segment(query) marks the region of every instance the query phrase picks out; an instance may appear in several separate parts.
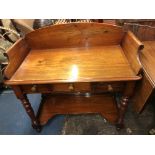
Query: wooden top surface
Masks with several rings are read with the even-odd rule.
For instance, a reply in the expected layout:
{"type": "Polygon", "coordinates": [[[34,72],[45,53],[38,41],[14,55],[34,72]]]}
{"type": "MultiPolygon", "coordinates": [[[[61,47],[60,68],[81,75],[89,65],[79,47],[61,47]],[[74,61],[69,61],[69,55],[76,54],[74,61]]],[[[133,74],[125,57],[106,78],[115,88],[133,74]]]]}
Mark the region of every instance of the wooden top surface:
{"type": "Polygon", "coordinates": [[[151,80],[153,83],[155,87],[155,41],[145,41],[143,42],[144,44],[144,49],[140,55],[140,59],[144,69],[151,79],[151,80]]]}
{"type": "Polygon", "coordinates": [[[114,45],[112,46],[98,46],[89,48],[85,47],[77,48],[59,48],[55,49],[35,50],[31,50],[23,62],[12,77],[8,82],[12,84],[26,84],[35,83],[37,84],[46,83],[73,82],[89,82],[102,81],[100,82],[109,81],[117,81],[134,80],[138,80],[140,77],[136,76],[123,52],[122,48],[118,45],[114,45]]]}

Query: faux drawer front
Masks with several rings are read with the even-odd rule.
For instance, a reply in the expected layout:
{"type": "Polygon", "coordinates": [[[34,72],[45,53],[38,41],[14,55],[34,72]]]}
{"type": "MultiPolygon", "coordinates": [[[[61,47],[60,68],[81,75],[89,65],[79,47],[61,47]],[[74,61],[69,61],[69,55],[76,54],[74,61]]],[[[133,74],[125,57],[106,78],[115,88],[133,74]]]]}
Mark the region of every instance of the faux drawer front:
{"type": "Polygon", "coordinates": [[[88,83],[68,83],[66,84],[54,84],[53,87],[53,91],[56,92],[85,92],[90,91],[90,84],[88,83]]]}
{"type": "Polygon", "coordinates": [[[124,87],[124,83],[122,82],[114,82],[104,83],[101,82],[97,83],[93,83],[92,86],[92,91],[95,92],[117,92],[122,91],[124,87]]]}
{"type": "Polygon", "coordinates": [[[53,88],[54,87],[50,84],[38,85],[33,84],[35,85],[23,85],[21,86],[24,93],[42,93],[40,92],[48,93],[52,92],[53,88]]]}

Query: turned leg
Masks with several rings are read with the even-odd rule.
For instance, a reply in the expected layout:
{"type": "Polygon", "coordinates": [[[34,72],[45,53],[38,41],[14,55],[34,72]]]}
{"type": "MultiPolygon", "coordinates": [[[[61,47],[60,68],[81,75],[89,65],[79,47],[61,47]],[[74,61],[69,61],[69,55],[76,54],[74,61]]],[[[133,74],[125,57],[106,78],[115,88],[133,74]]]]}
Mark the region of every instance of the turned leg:
{"type": "Polygon", "coordinates": [[[119,103],[118,110],[119,115],[117,120],[116,127],[118,130],[123,128],[124,126],[124,119],[125,113],[127,109],[129,101],[129,98],[132,96],[135,84],[135,82],[127,82],[126,86],[125,87],[124,91],[119,103]]]}
{"type": "Polygon", "coordinates": [[[22,92],[19,86],[14,86],[12,87],[17,97],[21,102],[23,106],[25,109],[25,110],[30,118],[32,123],[32,127],[35,129],[36,129],[37,132],[40,132],[41,131],[41,127],[36,117],[33,109],[26,95],[22,93],[22,92]]]}
{"type": "Polygon", "coordinates": [[[20,99],[22,104],[30,118],[32,123],[32,127],[38,131],[39,133],[41,129],[41,126],[40,126],[38,121],[34,113],[34,111],[26,95],[22,95],[24,96],[22,98],[18,98],[20,99]]]}
{"type": "Polygon", "coordinates": [[[117,125],[116,126],[118,130],[124,127],[124,121],[123,123],[125,114],[129,101],[129,97],[125,96],[122,96],[120,100],[119,107],[118,111],[119,109],[119,116],[117,121],[117,125]]]}

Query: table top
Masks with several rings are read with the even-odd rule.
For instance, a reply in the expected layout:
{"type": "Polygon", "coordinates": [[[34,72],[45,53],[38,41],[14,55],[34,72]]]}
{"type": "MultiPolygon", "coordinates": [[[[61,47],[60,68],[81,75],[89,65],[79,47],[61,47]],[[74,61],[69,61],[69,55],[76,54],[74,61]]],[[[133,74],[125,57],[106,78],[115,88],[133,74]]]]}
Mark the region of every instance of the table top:
{"type": "Polygon", "coordinates": [[[77,48],[64,48],[35,50],[31,50],[23,62],[14,74],[9,81],[20,84],[25,84],[34,83],[39,84],[48,83],[71,82],[88,82],[103,81],[101,82],[108,81],[119,81],[134,80],[138,80],[140,76],[136,76],[129,63],[120,45],[113,45],[111,46],[98,46],[89,48],[85,47],[77,48]]]}
{"type": "Polygon", "coordinates": [[[144,42],[144,47],[145,47],[141,54],[140,55],[140,60],[143,66],[145,72],[148,74],[151,79],[151,80],[155,87],[155,68],[154,70],[155,62],[155,41],[144,41],[143,44],[144,42]]]}

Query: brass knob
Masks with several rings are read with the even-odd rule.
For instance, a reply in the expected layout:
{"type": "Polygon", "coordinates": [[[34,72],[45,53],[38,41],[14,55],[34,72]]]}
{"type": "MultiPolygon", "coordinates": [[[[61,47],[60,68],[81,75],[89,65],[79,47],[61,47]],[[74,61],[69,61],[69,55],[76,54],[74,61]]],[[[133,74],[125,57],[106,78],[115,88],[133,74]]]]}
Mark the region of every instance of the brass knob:
{"type": "Polygon", "coordinates": [[[74,85],[72,84],[70,84],[68,88],[71,92],[72,91],[74,90],[74,85]]]}
{"type": "Polygon", "coordinates": [[[36,92],[37,88],[37,85],[33,85],[31,89],[32,92],[36,92]]]}
{"type": "Polygon", "coordinates": [[[111,84],[108,84],[108,91],[111,92],[113,91],[113,88],[111,84]]]}

